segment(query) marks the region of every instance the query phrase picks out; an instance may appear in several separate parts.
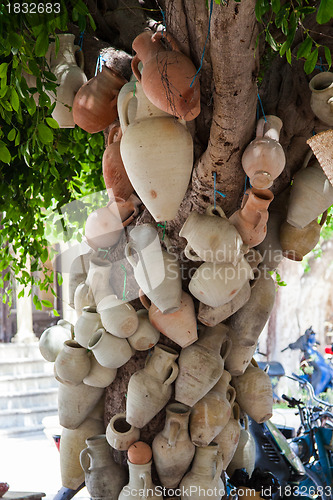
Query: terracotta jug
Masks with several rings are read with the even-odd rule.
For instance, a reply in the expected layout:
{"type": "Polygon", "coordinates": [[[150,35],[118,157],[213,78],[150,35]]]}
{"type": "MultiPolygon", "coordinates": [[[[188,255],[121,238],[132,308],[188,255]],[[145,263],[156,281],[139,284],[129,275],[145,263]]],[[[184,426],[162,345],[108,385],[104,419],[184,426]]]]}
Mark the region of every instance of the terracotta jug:
{"type": "Polygon", "coordinates": [[[85,348],[80,345],[76,340],[66,340],[63,345],[62,349],[59,353],[55,361],[55,368],[58,375],[63,381],[75,385],[80,384],[90,371],[91,365],[90,357],[85,348]]]}
{"type": "Polygon", "coordinates": [[[80,453],[86,446],[86,439],[92,436],[103,433],[105,430],[103,419],[93,418],[89,416],[75,429],[71,429],[63,428],[61,433],[60,446],[60,466],[62,485],[63,486],[70,489],[75,490],[85,481],[85,475],[80,463],[80,453]]]}
{"type": "Polygon", "coordinates": [[[219,380],[223,372],[224,362],[231,349],[231,342],[227,335],[227,329],[225,325],[220,324],[213,328],[206,328],[203,334],[199,336],[199,340],[190,346],[181,351],[179,359],[179,374],[176,381],[175,388],[175,399],[180,402],[189,406],[192,406],[200,400],[219,380]]]}
{"type": "Polygon", "coordinates": [[[318,217],[333,204],[333,187],[326,175],[320,166],[317,160],[311,160],[308,165],[309,158],[312,156],[312,152],[310,151],[304,162],[303,168],[295,174],[291,190],[288,208],[287,218],[287,222],[293,226],[299,228],[303,228],[308,224],[318,217]]]}
{"type": "Polygon", "coordinates": [[[239,404],[235,401],[232,405],[232,409],[230,418],[226,425],[219,434],[215,436],[214,441],[219,445],[219,449],[222,454],[222,458],[224,470],[226,470],[237,448],[240,437],[241,431],[241,426],[239,421],[240,413],[239,404]]]}
{"type": "Polygon", "coordinates": [[[274,197],[273,193],[268,189],[261,189],[249,188],[245,192],[240,209],[235,212],[229,219],[235,226],[242,238],[244,243],[252,247],[256,246],[263,241],[266,235],[267,229],[266,225],[268,220],[268,207],[274,197]]]}
{"type": "Polygon", "coordinates": [[[274,304],[276,291],[274,281],[271,275],[265,269],[259,266],[260,275],[254,282],[251,291],[251,296],[244,306],[226,320],[227,325],[231,327],[231,332],[236,332],[230,336],[232,341],[236,340],[246,339],[255,343],[257,342],[258,338],[264,327],[271,313],[274,304]]]}
{"type": "Polygon", "coordinates": [[[175,39],[168,33],[157,32],[153,34],[147,31],[142,33],[134,39],[132,46],[133,50],[137,53],[132,62],[132,69],[135,76],[141,84],[148,98],[159,108],[177,117],[187,120],[192,120],[198,116],[200,112],[200,88],[199,77],[193,81],[196,72],[196,68],[188,57],[181,53],[175,39]],[[141,60],[143,64],[142,75],[139,70],[138,65],[141,60]],[[172,50],[166,50],[165,45],[166,40],[170,45],[172,50]]]}
{"type": "Polygon", "coordinates": [[[164,407],[170,398],[172,393],[172,384],[178,376],[178,367],[175,361],[178,357],[178,353],[174,350],[161,344],[157,344],[154,348],[152,354],[147,357],[145,367],[132,375],[128,383],[126,403],[126,418],[128,423],[141,429],[164,407]]]}
{"type": "Polygon", "coordinates": [[[175,488],[179,483],[186,472],[194,456],[195,450],[195,445],[191,442],[188,430],[189,417],[191,410],[188,406],[178,403],[174,403],[166,406],[166,417],[164,429],[160,433],[155,436],[152,446],[154,462],[160,480],[163,486],[167,488],[175,488]]]}
{"type": "Polygon", "coordinates": [[[112,369],[104,367],[97,361],[93,353],[90,351],[90,359],[91,365],[90,370],[83,380],[83,383],[90,386],[104,388],[108,386],[113,382],[116,377],[117,373],[117,369],[112,369]]]}
{"type": "Polygon", "coordinates": [[[309,83],[309,87],[312,93],[310,103],[311,108],[314,113],[321,121],[330,126],[333,126],[333,72],[323,72],[316,75],[311,79],[309,83]]]}
{"type": "Polygon", "coordinates": [[[198,339],[196,318],[193,300],[189,294],[182,292],[180,304],[180,308],[175,313],[163,314],[154,304],[150,303],[146,296],[140,294],[140,300],[149,312],[149,320],[154,327],[164,335],[179,345],[184,348],[194,343],[198,339]]]}
{"type": "Polygon", "coordinates": [[[191,134],[180,121],[158,109],[149,102],[142,89],[141,85],[137,82],[135,94],[137,101],[137,108],[135,118],[131,123],[125,122],[128,115],[128,106],[133,94],[129,92],[118,105],[120,121],[123,125],[123,134],[120,144],[120,151],[124,166],[130,181],[138,196],[156,221],[167,221],[175,218],[188,186],[193,164],[193,142],[191,134]]]}
{"type": "Polygon", "coordinates": [[[194,211],[190,214],[180,231],[179,235],[188,241],[184,251],[186,257],[191,260],[195,261],[216,262],[229,262],[236,265],[244,254],[249,248],[243,244],[241,236],[233,225],[226,217],[222,209],[212,205],[206,208],[206,214],[200,214],[194,211]]]}
{"type": "Polygon", "coordinates": [[[266,189],[272,186],[274,180],[280,175],[284,168],[286,160],[284,152],[279,140],[280,133],[283,123],[279,117],[272,115],[267,115],[260,118],[257,125],[256,138],[248,145],[243,154],[242,159],[242,165],[245,172],[250,179],[251,185],[257,189],[266,189]]]}
{"type": "Polygon", "coordinates": [[[291,225],[287,222],[285,222],[281,225],[280,232],[280,238],[283,254],[288,259],[296,261],[302,261],[303,257],[311,251],[316,246],[319,241],[321,228],[325,222],[327,215],[327,211],[325,211],[319,224],[315,219],[303,228],[297,228],[291,225]]]}
{"type": "Polygon", "coordinates": [[[120,126],[118,126],[116,121],[116,123],[110,130],[108,138],[108,145],[104,152],[102,160],[103,173],[103,177],[110,201],[114,201],[117,199],[127,200],[134,190],[128,178],[120,153],[120,141],[122,134],[120,126]]]}
{"type": "Polygon", "coordinates": [[[221,477],[223,465],[222,461],[222,457],[218,449],[218,445],[216,443],[212,443],[206,447],[200,447],[196,449],[194,460],[190,472],[187,473],[179,485],[182,493],[181,499],[201,500],[203,496],[208,496],[214,500],[219,500],[225,495],[225,489],[221,477]]]}
{"type": "Polygon", "coordinates": [[[102,325],[101,321],[100,316],[97,312],[95,307],[89,307],[83,307],[82,314],[79,318],[74,326],[74,330],[75,340],[83,347],[87,348],[90,339],[93,333],[97,331],[102,325]]]}
{"type": "Polygon", "coordinates": [[[245,414],[244,421],[244,428],[241,428],[239,441],[235,452],[231,460],[229,465],[226,470],[229,477],[231,477],[235,470],[244,468],[251,478],[254,468],[255,464],[255,460],[256,448],[255,441],[252,435],[249,430],[248,418],[245,414]]]}
{"type": "Polygon", "coordinates": [[[92,350],[98,362],[104,367],[113,369],[121,367],[129,361],[133,354],[132,350],[126,338],[117,337],[108,332],[103,328],[99,328],[96,332],[92,334],[88,344],[88,349],[92,350]]]}
{"type": "MultiPolygon", "coordinates": [[[[40,337],[38,346],[41,354],[47,361],[54,362],[60,351],[62,350],[64,342],[71,339],[72,337],[71,329],[65,326],[63,322],[65,320],[60,320],[57,324],[50,327],[45,330],[40,337]]],[[[72,325],[69,322],[68,324],[71,328],[72,325]]]]}
{"type": "Polygon", "coordinates": [[[152,460],[144,464],[139,464],[131,463],[128,459],[129,480],[128,484],[122,489],[118,498],[120,500],[161,500],[161,493],[152,482],[151,474],[152,460]]]}
{"type": "Polygon", "coordinates": [[[105,389],[102,388],[89,386],[82,383],[76,386],[62,383],[60,383],[58,390],[58,412],[60,425],[68,429],[76,429],[85,420],[101,398],[105,389]]]}
{"type": "Polygon", "coordinates": [[[55,46],[55,42],[51,43],[46,58],[49,60],[50,70],[57,78],[56,82],[58,85],[56,93],[48,92],[51,99],[51,104],[56,103],[54,110],[52,112],[52,116],[58,123],[60,128],[74,128],[75,125],[72,112],[72,108],[75,95],[81,87],[87,82],[87,78],[83,70],[83,54],[80,47],[74,45],[75,34],[58,34],[59,46],[57,52],[55,46]],[[75,50],[78,55],[80,67],[77,64],[75,56],[75,50]]]}
{"type": "Polygon", "coordinates": [[[111,247],[117,244],[125,227],[130,224],[139,213],[139,209],[140,201],[135,195],[131,195],[129,199],[125,202],[119,199],[117,201],[111,202],[105,207],[99,208],[91,213],[86,220],[85,231],[86,240],[90,247],[97,251],[100,248],[106,248],[111,247]]]}
{"type": "Polygon", "coordinates": [[[157,307],[165,314],[176,312],[180,306],[182,290],[181,283],[180,267],[176,255],[171,252],[171,244],[166,236],[163,243],[168,251],[162,249],[156,229],[151,224],[144,224],[135,227],[131,230],[129,240],[125,248],[125,254],[128,261],[133,268],[135,280],[142,290],[157,307]],[[134,250],[136,252],[136,256],[131,255],[134,250]]]}
{"type": "Polygon", "coordinates": [[[70,261],[69,276],[69,283],[68,287],[69,293],[69,303],[70,307],[74,308],[74,294],[76,289],[80,283],[85,282],[89,268],[89,262],[94,253],[91,249],[88,253],[83,254],[76,257],[70,261]]]}
{"type": "Polygon", "coordinates": [[[251,289],[250,282],[247,280],[238,293],[227,303],[217,307],[212,307],[202,303],[201,301],[199,305],[198,320],[205,325],[211,327],[215,326],[234,314],[236,312],[249,300],[251,293],[251,289]]]}
{"type": "Polygon", "coordinates": [[[106,438],[110,446],[115,449],[121,451],[126,451],[134,443],[140,439],[140,430],[135,427],[130,425],[126,420],[126,413],[120,413],[113,416],[107,426],[106,431],[106,438]]]}
{"type": "Polygon", "coordinates": [[[219,307],[225,304],[234,298],[240,291],[246,282],[254,277],[253,270],[243,256],[235,267],[230,263],[215,263],[205,262],[196,270],[191,279],[189,286],[189,290],[193,296],[203,303],[211,307],[219,307]]]}
{"type": "Polygon", "coordinates": [[[107,498],[111,500],[117,500],[121,490],[127,481],[127,474],[125,468],[114,461],[111,454],[111,449],[106,439],[105,433],[87,438],[86,441],[87,447],[82,450],[80,454],[80,462],[85,474],[85,483],[88,491],[92,499],[96,499],[107,498]]]}
{"type": "Polygon", "coordinates": [[[158,342],[160,338],[160,333],[150,322],[148,312],[144,309],[140,309],[142,310],[137,311],[137,315],[139,323],[138,327],[134,334],[127,339],[132,348],[139,351],[144,351],[150,349],[155,346],[158,342]]]}
{"type": "Polygon", "coordinates": [[[119,90],[126,82],[124,78],[114,71],[103,65],[102,71],[92,78],[79,89],[75,96],[73,104],[73,116],[75,124],[84,130],[90,133],[95,133],[103,130],[117,118],[117,98],[119,90]]]}
{"type": "Polygon", "coordinates": [[[237,401],[242,409],[252,418],[258,423],[262,423],[271,418],[273,414],[272,410],[273,400],[273,395],[271,381],[267,373],[259,368],[255,360],[253,358],[243,375],[232,377],[232,383],[236,390],[237,397],[237,401]]]}
{"type": "Polygon", "coordinates": [[[110,295],[105,297],[98,303],[97,310],[100,315],[102,324],[106,331],[117,337],[123,338],[127,338],[134,334],[138,327],[139,323],[139,319],[135,310],[132,305],[125,302],[117,298],[116,295],[110,295]]]}
{"type": "Polygon", "coordinates": [[[236,390],[229,384],[231,376],[225,369],[222,376],[215,386],[200,400],[196,403],[192,409],[190,420],[190,432],[192,442],[197,446],[208,446],[227,424],[230,418],[232,406],[236,396],[236,390]]]}

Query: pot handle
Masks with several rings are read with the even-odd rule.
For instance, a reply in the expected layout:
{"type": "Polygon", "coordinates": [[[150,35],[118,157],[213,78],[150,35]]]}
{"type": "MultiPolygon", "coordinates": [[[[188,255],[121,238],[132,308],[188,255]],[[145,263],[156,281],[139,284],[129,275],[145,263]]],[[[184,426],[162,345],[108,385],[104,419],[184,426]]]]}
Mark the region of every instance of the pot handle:
{"type": "Polygon", "coordinates": [[[227,398],[231,407],[234,403],[236,398],[236,391],[234,387],[230,386],[229,386],[227,390],[227,398]],[[228,399],[229,398],[231,399],[228,399]]]}
{"type": "Polygon", "coordinates": [[[149,489],[147,487],[147,474],[146,472],[142,472],[139,477],[142,479],[143,483],[143,494],[141,498],[144,499],[148,498],[148,491],[149,489]]]}
{"type": "Polygon", "coordinates": [[[267,224],[268,218],[269,218],[269,214],[267,210],[258,210],[257,213],[258,213],[260,217],[257,223],[254,227],[254,229],[257,229],[258,226],[265,224],[267,224]]]}
{"type": "Polygon", "coordinates": [[[232,410],[233,418],[237,421],[239,422],[240,416],[240,408],[237,402],[235,401],[232,406],[232,410]]]}
{"type": "Polygon", "coordinates": [[[249,431],[249,423],[247,415],[245,414],[243,419],[244,421],[244,427],[246,431],[249,431]]]}
{"type": "Polygon", "coordinates": [[[319,224],[321,225],[319,226],[323,226],[326,221],[328,213],[328,212],[329,211],[325,210],[322,215],[322,217],[319,224]]]}
{"type": "Polygon", "coordinates": [[[169,33],[164,31],[164,32],[159,31],[154,34],[151,39],[153,43],[154,42],[160,42],[162,38],[165,38],[169,43],[173,51],[181,52],[177,42],[176,43],[176,39],[169,33]]]}
{"type": "Polygon", "coordinates": [[[79,458],[82,469],[86,472],[88,472],[90,469],[89,464],[90,466],[90,457],[88,448],[84,448],[81,452],[79,458]]]}
{"type": "Polygon", "coordinates": [[[163,384],[164,385],[170,385],[174,382],[178,375],[179,371],[178,365],[174,362],[171,366],[172,366],[172,371],[170,375],[165,381],[163,384]]]}
{"type": "Polygon", "coordinates": [[[178,421],[176,420],[171,420],[170,423],[170,430],[168,440],[168,445],[171,447],[175,447],[176,443],[180,430],[180,425],[178,421]]]}
{"type": "Polygon", "coordinates": [[[119,100],[117,95],[118,102],[117,100],[117,107],[120,124],[122,131],[123,135],[129,125],[128,114],[128,109],[129,103],[133,96],[133,94],[132,90],[129,90],[127,94],[123,95],[121,95],[121,100],[119,100]]]}
{"type": "Polygon", "coordinates": [[[151,301],[150,300],[143,292],[141,288],[139,290],[139,298],[141,302],[141,303],[145,308],[145,309],[149,311],[151,305],[151,301]]]}
{"type": "Polygon", "coordinates": [[[138,66],[141,61],[138,55],[136,54],[132,60],[131,65],[132,71],[138,82],[141,82],[141,74],[139,70],[138,66]]]}
{"type": "Polygon", "coordinates": [[[188,243],[185,248],[184,251],[185,256],[190,260],[193,261],[202,261],[202,259],[196,254],[192,248],[189,243],[188,243]]]}
{"type": "Polygon", "coordinates": [[[221,207],[217,206],[216,205],[215,209],[213,205],[209,205],[206,210],[206,214],[210,216],[216,216],[217,214],[213,212],[217,212],[219,217],[227,219],[227,218],[225,214],[221,207]]]}
{"type": "Polygon", "coordinates": [[[229,354],[231,350],[232,346],[232,341],[230,338],[226,338],[222,345],[221,352],[221,357],[225,360],[229,354]]]}
{"type": "Polygon", "coordinates": [[[74,45],[75,55],[76,53],[78,61],[78,65],[83,71],[84,69],[84,55],[81,47],[77,45],[74,45]]]}
{"type": "Polygon", "coordinates": [[[112,127],[109,133],[108,138],[108,143],[107,141],[108,146],[115,142],[119,142],[122,136],[121,126],[115,125],[116,126],[112,127]],[[117,139],[115,140],[114,141],[114,137],[117,133],[119,134],[117,139]]]}
{"type": "Polygon", "coordinates": [[[214,477],[214,481],[217,482],[220,477],[222,473],[223,467],[223,455],[221,451],[218,451],[216,457],[216,471],[214,477]]]}
{"type": "Polygon", "coordinates": [[[330,108],[330,111],[333,115],[333,97],[330,97],[327,102],[329,104],[330,108]]]}
{"type": "Polygon", "coordinates": [[[125,255],[128,262],[129,262],[133,269],[135,269],[137,266],[137,264],[134,259],[132,255],[131,256],[131,251],[133,244],[130,242],[128,242],[125,247],[125,255]]]}

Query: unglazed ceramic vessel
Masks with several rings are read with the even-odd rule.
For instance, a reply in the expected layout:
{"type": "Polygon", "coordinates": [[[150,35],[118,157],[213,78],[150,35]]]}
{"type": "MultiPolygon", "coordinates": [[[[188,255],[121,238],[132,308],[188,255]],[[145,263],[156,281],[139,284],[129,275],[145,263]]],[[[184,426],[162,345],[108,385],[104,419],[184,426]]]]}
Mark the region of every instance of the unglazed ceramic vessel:
{"type": "Polygon", "coordinates": [[[310,105],[312,110],[317,117],[323,122],[328,125],[332,127],[333,125],[333,72],[323,72],[316,75],[311,79],[309,83],[309,87],[312,93],[310,101],[310,105]]]}

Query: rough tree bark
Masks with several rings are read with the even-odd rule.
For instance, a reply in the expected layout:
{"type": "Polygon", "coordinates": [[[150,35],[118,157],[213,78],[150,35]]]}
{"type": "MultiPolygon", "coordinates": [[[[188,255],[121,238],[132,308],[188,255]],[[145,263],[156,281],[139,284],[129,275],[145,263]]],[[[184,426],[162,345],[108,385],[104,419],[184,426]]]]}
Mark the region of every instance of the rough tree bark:
{"type": "MultiPolygon", "coordinates": [[[[149,15],[155,18],[157,28],[162,20],[159,8],[164,10],[166,28],[178,41],[181,48],[198,67],[205,47],[201,70],[198,76],[201,84],[201,114],[189,127],[194,139],[195,161],[191,183],[176,218],[166,224],[166,230],[176,253],[181,259],[185,289],[190,274],[195,266],[184,259],[182,253],[185,241],[177,234],[191,210],[204,211],[208,204],[213,203],[213,175],[216,171],[218,190],[225,194],[225,198],[219,197],[217,201],[228,217],[239,207],[244,188],[245,174],[241,165],[242,153],[255,134],[260,47],[255,51],[256,41],[259,30],[254,11],[255,0],[247,0],[239,3],[231,0],[224,5],[214,4],[211,18],[209,38],[205,46],[209,23],[209,11],[204,0],[166,0],[162,1],[110,0],[99,2],[88,0],[97,28],[96,36],[85,38],[84,50],[88,52],[88,76],[93,76],[99,50],[110,45],[114,47],[106,51],[107,65],[122,69],[123,74],[128,78],[131,51],[130,42],[147,26],[155,26],[149,15]],[[119,49],[126,52],[113,51],[119,49]]],[[[294,47],[292,65],[288,65],[285,60],[277,58],[267,72],[260,91],[265,114],[277,114],[284,122],[281,139],[287,158],[287,167],[271,188],[275,196],[290,184],[291,175],[300,167],[308,147],[306,141],[315,129],[317,133],[322,127],[309,107],[310,93],[308,86],[309,77],[304,74],[302,61],[296,61],[297,46],[302,40],[298,38],[294,47]]],[[[117,378],[107,390],[105,410],[105,424],[116,413],[125,410],[126,390],[130,374],[143,367],[146,353],[137,354],[123,367],[118,370],[117,378]]],[[[124,265],[127,272],[131,271],[124,258],[124,247],[126,239],[125,233],[118,245],[110,254],[109,259],[119,264],[114,266],[113,283],[116,292],[121,296],[124,281],[120,263],[124,265]]],[[[143,429],[141,437],[149,443],[160,428],[164,419],[159,415],[143,429]]],[[[136,223],[153,221],[150,214],[145,210],[136,223]]],[[[136,284],[129,278],[127,282],[127,288],[137,294],[136,284]]],[[[311,34],[320,40],[327,33],[322,31],[323,35],[311,34]]],[[[332,40],[325,38],[325,45],[332,45],[332,40]]],[[[163,343],[173,344],[163,337],[163,343]]],[[[138,301],[133,301],[134,306],[139,307],[138,301]]]]}

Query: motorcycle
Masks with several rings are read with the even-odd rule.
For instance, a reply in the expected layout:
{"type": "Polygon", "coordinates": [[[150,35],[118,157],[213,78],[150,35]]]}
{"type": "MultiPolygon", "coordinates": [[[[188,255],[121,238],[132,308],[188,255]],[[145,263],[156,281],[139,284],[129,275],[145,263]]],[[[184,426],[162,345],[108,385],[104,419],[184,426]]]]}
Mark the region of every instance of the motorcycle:
{"type": "Polygon", "coordinates": [[[301,362],[301,368],[304,373],[300,375],[302,379],[311,383],[314,388],[315,396],[330,388],[331,390],[333,387],[333,367],[329,360],[325,359],[320,352],[317,351],[316,346],[321,344],[315,338],[315,333],[311,327],[306,330],[304,334],[298,338],[295,342],[291,343],[280,352],[286,351],[288,349],[295,350],[299,349],[304,353],[301,362]]]}

